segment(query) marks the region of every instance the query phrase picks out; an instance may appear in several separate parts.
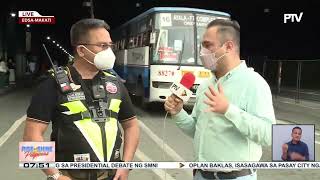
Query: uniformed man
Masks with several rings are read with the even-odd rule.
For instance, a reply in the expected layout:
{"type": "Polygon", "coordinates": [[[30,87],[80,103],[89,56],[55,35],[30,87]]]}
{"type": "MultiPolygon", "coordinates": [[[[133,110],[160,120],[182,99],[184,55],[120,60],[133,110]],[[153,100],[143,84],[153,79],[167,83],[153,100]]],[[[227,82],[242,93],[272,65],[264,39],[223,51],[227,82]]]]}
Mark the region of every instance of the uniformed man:
{"type": "MultiPolygon", "coordinates": [[[[138,122],[134,112],[132,104],[126,88],[120,80],[105,70],[114,68],[115,56],[112,50],[112,41],[108,31],[109,27],[103,20],[95,19],[84,19],[79,21],[72,26],[70,31],[71,43],[74,48],[74,63],[65,67],[65,73],[70,83],[71,90],[63,83],[53,75],[40,85],[32,99],[27,111],[27,117],[23,141],[44,141],[43,135],[47,128],[50,122],[52,122],[52,129],[51,140],[56,142],[56,161],[67,162],[89,161],[94,162],[119,161],[132,161],[139,141],[139,133],[138,122]],[[124,142],[123,157],[120,157],[120,149],[122,142],[122,136],[118,124],[121,124],[124,132],[124,142]]],[[[57,180],[84,179],[112,179],[113,175],[115,180],[126,180],[128,176],[129,170],[124,169],[120,169],[115,172],[110,170],[70,170],[46,169],[44,172],[49,179],[57,180]]]]}

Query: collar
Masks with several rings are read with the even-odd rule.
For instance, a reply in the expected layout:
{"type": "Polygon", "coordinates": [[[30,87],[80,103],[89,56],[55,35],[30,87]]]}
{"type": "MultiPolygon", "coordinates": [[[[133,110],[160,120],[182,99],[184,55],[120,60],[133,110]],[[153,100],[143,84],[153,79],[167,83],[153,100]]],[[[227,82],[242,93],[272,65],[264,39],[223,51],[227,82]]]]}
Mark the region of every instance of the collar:
{"type": "MultiPolygon", "coordinates": [[[[230,77],[238,72],[242,71],[242,70],[247,68],[247,66],[245,60],[241,60],[240,64],[235,67],[228,72],[223,76],[219,79],[224,79],[228,80],[230,77]]],[[[218,80],[215,75],[216,74],[212,73],[212,80],[215,82],[219,81],[218,80]]]]}
{"type": "MultiPolygon", "coordinates": [[[[68,65],[68,67],[70,71],[72,79],[75,80],[75,83],[79,83],[82,78],[80,74],[77,69],[73,66],[72,65],[68,65]]],[[[100,70],[99,70],[97,74],[91,79],[87,79],[90,80],[92,80],[96,78],[98,78],[104,76],[103,72],[100,70]]]]}
{"type": "Polygon", "coordinates": [[[290,142],[291,145],[297,145],[301,144],[301,141],[298,141],[297,144],[294,144],[292,139],[290,142]]]}

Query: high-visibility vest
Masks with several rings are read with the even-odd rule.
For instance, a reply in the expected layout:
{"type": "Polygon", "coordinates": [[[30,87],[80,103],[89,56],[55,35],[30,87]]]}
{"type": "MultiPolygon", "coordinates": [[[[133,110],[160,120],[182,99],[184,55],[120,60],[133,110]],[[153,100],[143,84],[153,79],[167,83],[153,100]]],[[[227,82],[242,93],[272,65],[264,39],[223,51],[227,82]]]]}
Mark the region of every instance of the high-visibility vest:
{"type": "MultiPolygon", "coordinates": [[[[64,94],[58,89],[58,105],[53,122],[53,131],[51,135],[51,139],[56,142],[56,161],[77,161],[76,157],[86,157],[90,156],[90,159],[85,159],[84,161],[98,162],[99,161],[118,161],[121,159],[120,154],[120,150],[122,142],[122,135],[119,127],[119,123],[117,118],[121,102],[121,92],[118,80],[111,74],[103,72],[104,80],[103,84],[106,92],[106,97],[101,100],[106,103],[107,107],[106,113],[108,117],[106,119],[103,123],[93,121],[88,109],[89,105],[83,98],[84,87],[75,90],[72,93],[64,94]]],[[[73,78],[75,73],[71,73],[73,78]]]]}

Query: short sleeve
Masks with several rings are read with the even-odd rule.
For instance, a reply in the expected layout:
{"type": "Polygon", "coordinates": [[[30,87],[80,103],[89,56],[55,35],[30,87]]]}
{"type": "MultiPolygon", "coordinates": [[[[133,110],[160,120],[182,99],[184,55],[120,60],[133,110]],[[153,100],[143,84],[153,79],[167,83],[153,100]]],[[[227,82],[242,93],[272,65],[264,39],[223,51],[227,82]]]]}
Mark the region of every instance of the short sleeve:
{"type": "Polygon", "coordinates": [[[127,89],[122,82],[119,82],[121,91],[121,101],[122,101],[120,105],[120,109],[118,114],[118,118],[120,122],[121,122],[132,119],[133,118],[137,115],[135,114],[131,99],[128,93],[127,89]]]}
{"type": "Polygon", "coordinates": [[[31,101],[27,110],[27,117],[33,119],[31,120],[39,121],[45,123],[49,123],[53,118],[55,111],[57,100],[57,87],[55,79],[52,77],[48,77],[47,79],[42,82],[41,83],[36,89],[33,96],[32,97],[31,101]]]}

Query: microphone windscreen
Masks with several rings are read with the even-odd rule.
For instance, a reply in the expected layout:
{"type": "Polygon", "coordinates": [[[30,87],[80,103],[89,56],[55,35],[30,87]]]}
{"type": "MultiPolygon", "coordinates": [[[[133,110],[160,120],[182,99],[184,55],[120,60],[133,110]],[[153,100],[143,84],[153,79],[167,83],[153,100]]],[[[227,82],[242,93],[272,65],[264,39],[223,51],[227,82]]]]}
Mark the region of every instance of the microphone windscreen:
{"type": "Polygon", "coordinates": [[[181,84],[187,88],[188,89],[190,89],[193,85],[195,81],[195,75],[194,77],[193,73],[189,72],[187,73],[185,73],[182,78],[180,82],[180,84],[181,84]]]}

